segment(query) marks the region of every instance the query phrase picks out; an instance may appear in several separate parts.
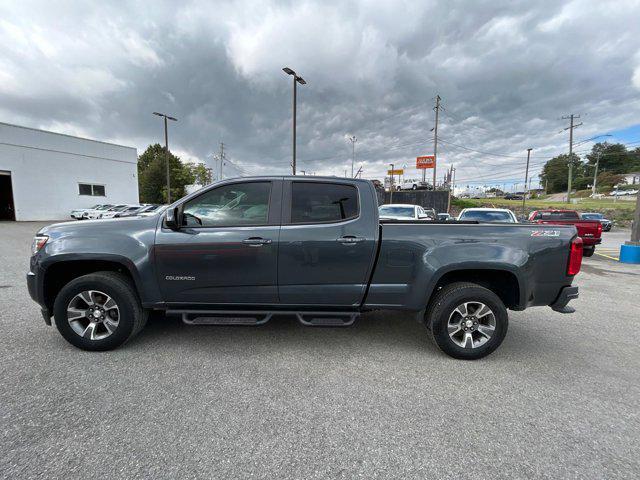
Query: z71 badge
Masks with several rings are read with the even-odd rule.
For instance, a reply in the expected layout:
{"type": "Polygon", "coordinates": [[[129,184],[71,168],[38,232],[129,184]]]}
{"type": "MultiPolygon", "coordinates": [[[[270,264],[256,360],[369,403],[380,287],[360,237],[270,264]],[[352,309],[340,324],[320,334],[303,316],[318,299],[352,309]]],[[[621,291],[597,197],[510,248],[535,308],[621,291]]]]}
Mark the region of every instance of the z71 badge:
{"type": "Polygon", "coordinates": [[[560,233],[558,230],[532,230],[531,233],[530,237],[559,237],[560,233]]]}

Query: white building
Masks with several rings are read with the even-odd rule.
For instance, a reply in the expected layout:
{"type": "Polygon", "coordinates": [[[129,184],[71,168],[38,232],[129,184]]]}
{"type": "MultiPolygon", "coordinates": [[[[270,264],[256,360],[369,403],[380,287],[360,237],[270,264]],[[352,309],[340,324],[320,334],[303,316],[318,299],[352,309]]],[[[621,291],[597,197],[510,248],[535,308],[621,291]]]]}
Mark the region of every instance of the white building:
{"type": "Polygon", "coordinates": [[[45,220],[68,219],[71,209],[89,207],[98,204],[135,203],[139,202],[137,171],[137,152],[134,148],[8,124],[0,122],[0,220],[45,220]]]}
{"type": "Polygon", "coordinates": [[[632,172],[630,173],[624,174],[624,180],[627,184],[634,185],[640,184],[640,172],[632,172]]]}

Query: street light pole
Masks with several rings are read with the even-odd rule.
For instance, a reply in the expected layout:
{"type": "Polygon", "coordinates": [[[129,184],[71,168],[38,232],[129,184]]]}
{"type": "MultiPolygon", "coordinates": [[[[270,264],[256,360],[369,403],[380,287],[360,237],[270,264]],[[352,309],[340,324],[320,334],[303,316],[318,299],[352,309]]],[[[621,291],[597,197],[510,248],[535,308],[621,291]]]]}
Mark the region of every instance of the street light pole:
{"type": "Polygon", "coordinates": [[[526,169],[524,187],[525,187],[523,196],[522,213],[523,217],[527,216],[526,215],[525,210],[525,206],[527,190],[527,184],[528,174],[530,159],[530,153],[532,149],[533,148],[528,148],[527,151],[527,158],[526,169]]]}
{"type": "Polygon", "coordinates": [[[302,77],[297,75],[295,71],[288,67],[284,67],[283,70],[286,74],[293,76],[293,121],[292,144],[292,169],[293,175],[296,175],[296,139],[297,107],[297,83],[301,83],[300,84],[305,86],[306,82],[302,77]]]}
{"type": "Polygon", "coordinates": [[[352,179],[354,176],[354,172],[355,152],[355,144],[357,140],[356,136],[352,135],[349,139],[352,143],[352,155],[351,174],[352,179]]]}
{"type": "Polygon", "coordinates": [[[158,116],[163,117],[164,121],[165,147],[166,178],[167,186],[167,203],[171,204],[170,179],[170,164],[169,160],[168,137],[168,131],[167,120],[177,121],[177,119],[173,117],[167,115],[163,113],[153,112],[154,115],[158,116]]]}
{"type": "Polygon", "coordinates": [[[394,163],[390,164],[391,168],[391,172],[390,189],[390,202],[388,203],[393,203],[393,192],[394,168],[394,163]]]}

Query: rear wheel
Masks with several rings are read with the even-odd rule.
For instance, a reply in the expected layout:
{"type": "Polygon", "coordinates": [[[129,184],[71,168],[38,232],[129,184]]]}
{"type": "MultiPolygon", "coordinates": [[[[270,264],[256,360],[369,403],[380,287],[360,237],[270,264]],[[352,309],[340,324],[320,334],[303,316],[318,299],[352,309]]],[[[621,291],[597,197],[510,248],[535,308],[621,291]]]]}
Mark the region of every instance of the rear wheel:
{"type": "Polygon", "coordinates": [[[417,190],[418,186],[417,188],[417,185],[414,184],[412,187],[413,190],[417,190]]]}
{"type": "Polygon", "coordinates": [[[68,342],[81,349],[96,351],[111,350],[123,344],[137,334],[145,326],[147,314],[142,308],[135,292],[134,286],[124,275],[113,272],[98,272],[74,279],[62,288],[54,301],[54,316],[57,329],[68,342]]]}
{"type": "Polygon", "coordinates": [[[592,257],[595,252],[595,247],[593,246],[589,246],[591,247],[583,247],[583,256],[586,257],[592,257]]]}
{"type": "Polygon", "coordinates": [[[427,311],[426,320],[435,342],[443,352],[455,358],[472,360],[481,358],[493,352],[503,341],[508,328],[508,316],[506,308],[498,296],[491,291],[477,284],[462,282],[458,282],[445,286],[436,294],[427,311]]]}

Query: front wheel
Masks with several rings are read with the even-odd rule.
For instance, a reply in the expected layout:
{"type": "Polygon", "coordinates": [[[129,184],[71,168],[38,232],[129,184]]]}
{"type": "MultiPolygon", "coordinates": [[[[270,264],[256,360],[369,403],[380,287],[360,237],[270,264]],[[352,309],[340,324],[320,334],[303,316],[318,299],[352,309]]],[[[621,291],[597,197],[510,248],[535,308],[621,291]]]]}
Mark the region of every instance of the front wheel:
{"type": "Polygon", "coordinates": [[[585,257],[589,257],[593,256],[595,252],[595,247],[593,246],[589,246],[591,247],[584,247],[583,250],[583,256],[585,257]]]}
{"type": "Polygon", "coordinates": [[[54,304],[54,316],[56,326],[60,333],[69,343],[83,350],[101,351],[114,349],[133,337],[143,328],[146,322],[147,314],[141,306],[132,283],[124,275],[113,272],[98,272],[76,278],[63,287],[56,297],[54,304]]]}
{"type": "Polygon", "coordinates": [[[460,359],[474,360],[487,356],[500,346],[506,335],[508,327],[508,316],[506,308],[500,298],[490,290],[474,283],[458,282],[446,286],[437,292],[427,310],[426,321],[435,342],[442,351],[452,357],[460,359]]]}
{"type": "Polygon", "coordinates": [[[414,184],[412,187],[413,190],[417,190],[418,186],[417,188],[417,185],[414,184]]]}

